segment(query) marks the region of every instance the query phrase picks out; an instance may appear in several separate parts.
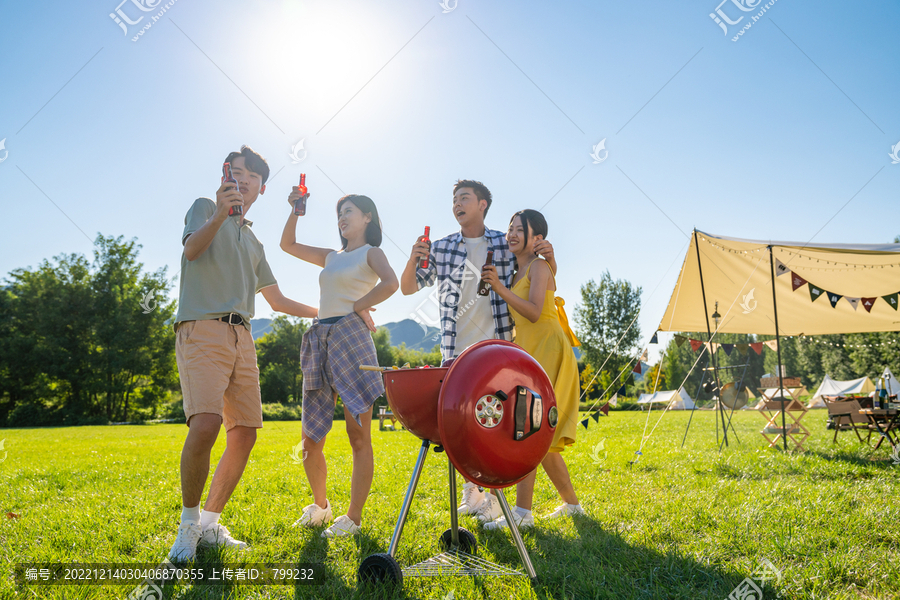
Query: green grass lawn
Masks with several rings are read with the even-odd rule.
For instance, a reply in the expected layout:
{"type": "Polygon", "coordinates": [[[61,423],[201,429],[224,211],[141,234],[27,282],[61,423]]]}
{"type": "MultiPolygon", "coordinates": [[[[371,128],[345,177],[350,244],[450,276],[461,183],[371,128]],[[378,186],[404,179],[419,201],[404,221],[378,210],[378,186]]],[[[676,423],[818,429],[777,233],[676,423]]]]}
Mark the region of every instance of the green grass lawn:
{"type": "MultiPolygon", "coordinates": [[[[545,475],[539,475],[534,504],[539,526],[523,535],[541,582],[533,588],[525,577],[405,579],[402,591],[357,587],[356,568],[368,554],[386,551],[420,442],[407,432],[374,432],[376,475],[359,538],[326,541],[315,531],[290,527],[311,499],[301,465],[291,461],[291,450],[300,440],[300,422],[267,422],[242,481],[221,519],[235,536],[252,544],[247,562],[325,562],[325,584],[315,587],[257,586],[171,586],[165,596],[183,598],[503,598],[609,598],[724,599],[766,559],[782,572],[781,581],[764,587],[764,598],[900,598],[900,472],[885,447],[874,453],[846,431],[835,446],[825,428],[825,411],[811,411],[803,422],[813,431],[805,453],[788,454],[768,449],[758,432],[764,421],[753,411],[734,415],[739,442],[718,453],[713,412],[696,411],[685,449],[679,449],[689,413],[666,413],[634,466],[627,465],[640,445],[646,414],[618,411],[580,431],[578,443],[564,454],[588,518],[541,523],[559,502],[545,475]]],[[[0,545],[5,571],[0,580],[0,598],[124,598],[132,587],[16,587],[11,575],[15,562],[159,563],[173,542],[180,512],[178,461],[187,428],[183,425],[135,426],[0,430],[8,456],[0,464],[0,511],[17,513],[19,518],[0,517],[0,545]]],[[[438,553],[438,537],[449,525],[446,455],[430,453],[397,558],[404,567],[438,553]]],[[[330,472],[329,495],[338,516],[349,499],[350,451],[342,423],[337,423],[326,450],[330,472]]],[[[472,517],[462,517],[462,525],[476,532],[482,557],[516,568],[522,567],[508,533],[480,531],[472,517]]],[[[229,560],[229,555],[205,556],[203,562],[229,560]]],[[[224,448],[223,434],[214,451],[214,463],[224,448]]],[[[647,432],[655,426],[659,412],[653,412],[647,432]]]]}

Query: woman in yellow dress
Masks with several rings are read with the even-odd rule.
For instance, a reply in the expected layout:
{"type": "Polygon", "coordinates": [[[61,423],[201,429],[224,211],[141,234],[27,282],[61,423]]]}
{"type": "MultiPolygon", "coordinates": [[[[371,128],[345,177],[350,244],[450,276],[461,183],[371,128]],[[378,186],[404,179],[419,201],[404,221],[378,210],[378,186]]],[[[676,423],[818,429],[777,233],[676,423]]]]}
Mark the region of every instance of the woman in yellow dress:
{"type": "MultiPolygon", "coordinates": [[[[562,308],[564,300],[555,297],[556,285],[551,269],[533,250],[535,243],[545,238],[548,230],[546,221],[541,213],[529,209],[513,214],[506,237],[510,248],[516,257],[518,267],[509,289],[499,279],[495,266],[485,266],[481,276],[507,304],[515,321],[515,343],[528,352],[545,370],[553,386],[559,413],[559,418],[551,447],[541,464],[564,502],[548,518],[552,518],[585,513],[580,505],[561,452],[575,442],[578,414],[579,383],[577,363],[571,345],[578,345],[562,308]]],[[[536,469],[517,485],[516,506],[513,511],[517,525],[521,528],[534,526],[534,519],[531,512],[536,469]]],[[[503,516],[484,525],[486,529],[497,529],[508,526],[503,516]]]]}

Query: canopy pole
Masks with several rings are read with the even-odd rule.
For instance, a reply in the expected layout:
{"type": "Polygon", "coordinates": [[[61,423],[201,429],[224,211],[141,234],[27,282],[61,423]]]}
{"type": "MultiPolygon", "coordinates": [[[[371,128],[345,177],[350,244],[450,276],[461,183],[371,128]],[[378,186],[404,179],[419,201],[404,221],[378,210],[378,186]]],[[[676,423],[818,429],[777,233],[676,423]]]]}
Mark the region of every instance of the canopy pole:
{"type": "MultiPolygon", "coordinates": [[[[681,447],[684,447],[691,424],[694,412],[697,408],[696,402],[694,402],[683,439],[681,447]]],[[[706,369],[705,366],[701,372],[702,373],[699,387],[694,397],[698,399],[704,383],[706,375],[706,369]]],[[[716,421],[717,427],[716,434],[717,432],[717,445],[719,444],[718,427],[718,421],[716,421]]],[[[709,363],[709,356],[707,353],[707,358],[706,367],[709,363]]],[[[679,390],[679,391],[685,387],[683,383],[679,390]]]]}
{"type": "Polygon", "coordinates": [[[716,355],[711,346],[712,335],[709,320],[708,308],[706,299],[704,281],[697,237],[697,229],[693,229],[695,248],[697,256],[699,274],[703,299],[704,311],[708,335],[708,352],[710,353],[713,365],[713,370],[717,396],[716,409],[718,413],[716,423],[718,437],[719,417],[722,421],[724,446],[728,446],[727,429],[725,422],[724,413],[721,406],[720,398],[721,390],[718,375],[718,368],[716,355]]]}
{"type": "Polygon", "coordinates": [[[777,305],[775,283],[774,262],[772,245],[768,245],[770,257],[770,272],[773,296],[773,303],[777,360],[776,368],[778,372],[779,382],[779,388],[781,401],[783,446],[785,451],[787,451],[787,437],[784,390],[779,330],[777,310],[777,305]]]}

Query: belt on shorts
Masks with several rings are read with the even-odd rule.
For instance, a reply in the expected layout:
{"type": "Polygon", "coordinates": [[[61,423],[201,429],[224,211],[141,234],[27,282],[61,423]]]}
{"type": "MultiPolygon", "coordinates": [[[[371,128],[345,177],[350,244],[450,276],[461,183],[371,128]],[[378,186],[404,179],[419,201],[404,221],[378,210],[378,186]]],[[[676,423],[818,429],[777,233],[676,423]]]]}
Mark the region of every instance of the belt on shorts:
{"type": "Polygon", "coordinates": [[[241,315],[236,313],[229,313],[231,314],[215,319],[217,320],[225,322],[232,325],[243,325],[244,321],[241,315]]]}

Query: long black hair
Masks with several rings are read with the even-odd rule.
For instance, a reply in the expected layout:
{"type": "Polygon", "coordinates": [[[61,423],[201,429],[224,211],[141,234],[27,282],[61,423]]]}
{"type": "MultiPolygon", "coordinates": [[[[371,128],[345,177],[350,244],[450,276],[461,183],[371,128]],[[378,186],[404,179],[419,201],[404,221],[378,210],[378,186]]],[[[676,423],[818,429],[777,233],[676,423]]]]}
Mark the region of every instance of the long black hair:
{"type": "MultiPolygon", "coordinates": [[[[338,215],[340,214],[341,206],[348,201],[355,205],[362,213],[371,215],[372,219],[370,223],[366,226],[365,237],[366,243],[374,247],[379,247],[382,242],[382,227],[376,206],[372,199],[363,195],[349,194],[339,199],[337,204],[336,211],[338,215]]],[[[342,249],[346,249],[348,241],[338,230],[342,245],[342,249]]]]}
{"type": "Polygon", "coordinates": [[[529,237],[529,228],[534,235],[541,235],[545,240],[548,233],[548,226],[545,218],[540,212],[530,209],[524,209],[514,214],[510,220],[510,225],[514,221],[516,217],[520,217],[523,227],[525,239],[522,246],[527,245],[529,237]]]}

